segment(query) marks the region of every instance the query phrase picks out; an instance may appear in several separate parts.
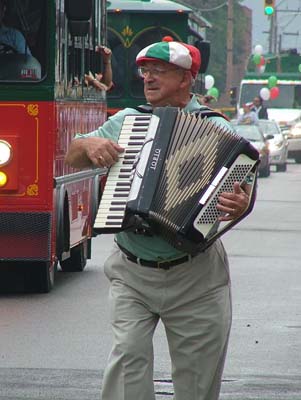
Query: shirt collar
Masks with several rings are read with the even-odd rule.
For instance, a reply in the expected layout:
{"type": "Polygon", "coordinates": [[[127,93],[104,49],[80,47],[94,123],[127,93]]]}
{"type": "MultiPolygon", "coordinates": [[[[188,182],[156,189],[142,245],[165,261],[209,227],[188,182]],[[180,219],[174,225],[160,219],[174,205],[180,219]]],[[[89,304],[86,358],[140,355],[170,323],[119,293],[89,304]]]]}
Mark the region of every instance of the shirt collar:
{"type": "Polygon", "coordinates": [[[183,110],[186,111],[190,112],[199,111],[201,107],[202,108],[206,108],[205,106],[201,105],[199,101],[198,100],[197,96],[194,94],[192,94],[192,96],[190,100],[183,110]]]}

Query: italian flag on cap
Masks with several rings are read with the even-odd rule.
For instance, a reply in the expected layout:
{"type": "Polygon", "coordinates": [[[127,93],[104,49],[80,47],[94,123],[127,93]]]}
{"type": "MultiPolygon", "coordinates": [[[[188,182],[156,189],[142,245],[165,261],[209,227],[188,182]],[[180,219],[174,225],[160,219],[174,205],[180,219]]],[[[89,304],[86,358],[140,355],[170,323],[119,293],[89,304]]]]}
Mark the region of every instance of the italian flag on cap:
{"type": "Polygon", "coordinates": [[[142,58],[147,59],[158,59],[170,63],[174,64],[185,69],[191,69],[192,60],[189,51],[186,47],[181,44],[177,42],[160,42],[148,46],[140,51],[137,57],[137,61],[142,58]]]}
{"type": "Polygon", "coordinates": [[[140,65],[143,61],[154,60],[159,60],[167,62],[175,65],[187,70],[190,70],[193,76],[195,77],[197,73],[200,66],[200,54],[197,48],[193,46],[178,42],[172,41],[167,42],[165,41],[152,44],[146,47],[139,52],[136,58],[137,65],[140,65]]]}

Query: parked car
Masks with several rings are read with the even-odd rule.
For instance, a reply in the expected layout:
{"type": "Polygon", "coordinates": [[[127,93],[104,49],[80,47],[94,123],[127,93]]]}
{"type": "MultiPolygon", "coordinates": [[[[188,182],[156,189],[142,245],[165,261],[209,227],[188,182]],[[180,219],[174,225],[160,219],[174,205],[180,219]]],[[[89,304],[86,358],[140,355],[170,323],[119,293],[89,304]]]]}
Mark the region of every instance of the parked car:
{"type": "Polygon", "coordinates": [[[269,135],[273,135],[273,138],[268,140],[269,144],[270,156],[270,164],[276,166],[276,172],[282,172],[286,171],[287,167],[288,147],[288,141],[287,137],[283,134],[279,125],[276,121],[270,120],[260,119],[258,123],[265,137],[269,135]]]}
{"type": "Polygon", "coordinates": [[[259,125],[251,124],[237,124],[237,120],[231,120],[232,125],[236,132],[242,137],[248,140],[259,152],[260,158],[260,162],[259,166],[258,171],[260,177],[268,177],[270,174],[270,155],[268,139],[272,139],[273,138],[272,134],[265,137],[259,125]]]}
{"type": "Polygon", "coordinates": [[[296,124],[292,126],[288,132],[288,157],[291,158],[295,159],[296,164],[297,163],[301,163],[301,122],[297,122],[296,124]]]}

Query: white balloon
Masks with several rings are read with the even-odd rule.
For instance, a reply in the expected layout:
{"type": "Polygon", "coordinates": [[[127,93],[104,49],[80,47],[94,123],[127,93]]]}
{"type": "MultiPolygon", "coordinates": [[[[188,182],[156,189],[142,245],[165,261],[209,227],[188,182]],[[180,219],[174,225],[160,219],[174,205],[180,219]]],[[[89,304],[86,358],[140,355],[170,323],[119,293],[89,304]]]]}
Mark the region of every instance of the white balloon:
{"type": "Polygon", "coordinates": [[[209,90],[210,89],[214,86],[215,81],[213,76],[209,75],[206,75],[205,78],[205,89],[209,90]]]}
{"type": "Polygon", "coordinates": [[[270,90],[267,88],[262,88],[260,91],[260,96],[262,99],[263,100],[268,100],[270,97],[270,90]]]}
{"type": "Polygon", "coordinates": [[[262,55],[263,51],[263,49],[262,45],[256,45],[254,49],[254,54],[262,55]]]}

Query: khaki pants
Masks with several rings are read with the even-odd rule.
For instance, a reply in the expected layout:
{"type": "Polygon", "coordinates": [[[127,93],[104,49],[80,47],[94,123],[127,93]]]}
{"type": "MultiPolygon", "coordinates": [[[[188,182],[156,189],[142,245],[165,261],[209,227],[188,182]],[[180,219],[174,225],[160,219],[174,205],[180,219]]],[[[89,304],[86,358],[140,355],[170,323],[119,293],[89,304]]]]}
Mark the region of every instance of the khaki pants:
{"type": "Polygon", "coordinates": [[[216,400],[219,396],[222,375],[231,323],[231,299],[229,274],[227,258],[222,245],[218,239],[210,248],[187,263],[176,266],[167,271],[138,265],[127,260],[124,254],[116,246],[104,266],[105,273],[111,283],[110,294],[111,320],[114,337],[114,344],[104,376],[102,395],[102,400],[155,400],[153,380],[153,335],[160,317],[165,326],[172,366],[172,378],[176,400],[216,400]]]}

